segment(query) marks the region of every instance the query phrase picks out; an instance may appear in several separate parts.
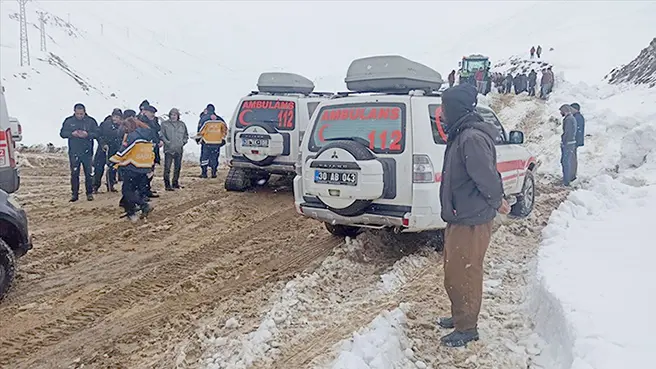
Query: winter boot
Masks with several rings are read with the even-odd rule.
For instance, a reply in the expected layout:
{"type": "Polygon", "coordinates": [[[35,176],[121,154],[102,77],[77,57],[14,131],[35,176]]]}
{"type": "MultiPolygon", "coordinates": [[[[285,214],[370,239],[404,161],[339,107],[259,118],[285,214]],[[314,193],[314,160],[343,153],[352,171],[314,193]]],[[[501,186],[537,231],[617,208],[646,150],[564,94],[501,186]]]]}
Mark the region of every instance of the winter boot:
{"type": "Polygon", "coordinates": [[[173,191],[173,187],[171,185],[169,180],[168,179],[164,179],[165,189],[167,191],[173,191]]]}
{"type": "Polygon", "coordinates": [[[211,176],[213,178],[217,178],[217,171],[215,170],[213,170],[211,176]]]}
{"type": "Polygon", "coordinates": [[[141,208],[141,218],[145,218],[151,213],[153,209],[150,205],[146,203],[141,208]]]}
{"type": "Polygon", "coordinates": [[[173,183],[172,188],[176,189],[180,189],[184,187],[178,184],[180,183],[173,183]]]}
{"type": "Polygon", "coordinates": [[[68,201],[71,202],[77,202],[79,198],[79,196],[74,194],[70,197],[72,198],[68,201]]]}
{"type": "Polygon", "coordinates": [[[448,329],[452,329],[455,328],[454,322],[452,317],[442,317],[438,319],[437,324],[439,326],[442,328],[448,329]]]}
{"type": "Polygon", "coordinates": [[[87,194],[86,197],[87,201],[93,201],[94,199],[93,195],[91,194],[87,194]]]}
{"type": "Polygon", "coordinates": [[[441,344],[447,347],[461,347],[466,346],[466,344],[472,341],[476,341],[480,338],[476,328],[472,328],[464,331],[454,331],[451,333],[440,338],[441,344]]]}
{"type": "Polygon", "coordinates": [[[201,166],[201,173],[200,178],[208,178],[207,171],[207,166],[201,166]]]}

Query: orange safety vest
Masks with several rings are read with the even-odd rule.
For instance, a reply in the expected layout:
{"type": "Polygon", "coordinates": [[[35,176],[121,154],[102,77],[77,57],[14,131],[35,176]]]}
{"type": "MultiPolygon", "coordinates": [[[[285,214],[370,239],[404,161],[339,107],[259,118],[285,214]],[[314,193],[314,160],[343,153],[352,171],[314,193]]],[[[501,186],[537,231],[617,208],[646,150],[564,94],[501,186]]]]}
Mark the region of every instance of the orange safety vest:
{"type": "Polygon", "coordinates": [[[204,122],[199,131],[197,136],[201,137],[202,141],[207,144],[221,144],[224,140],[227,134],[227,127],[225,122],[221,120],[210,120],[205,122],[204,122]]]}
{"type": "Polygon", "coordinates": [[[113,163],[117,166],[122,167],[132,165],[138,168],[146,168],[150,169],[154,164],[155,158],[155,154],[153,150],[153,143],[150,141],[142,139],[138,139],[131,144],[126,148],[118,152],[109,159],[113,163]]]}

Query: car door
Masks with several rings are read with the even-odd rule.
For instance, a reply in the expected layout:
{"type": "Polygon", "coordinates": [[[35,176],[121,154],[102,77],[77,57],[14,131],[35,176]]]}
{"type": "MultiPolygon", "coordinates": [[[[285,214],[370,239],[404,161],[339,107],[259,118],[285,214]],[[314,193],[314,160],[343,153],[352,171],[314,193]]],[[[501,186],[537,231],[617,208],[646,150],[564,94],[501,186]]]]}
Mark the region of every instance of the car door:
{"type": "Polygon", "coordinates": [[[511,194],[515,192],[518,183],[519,167],[522,166],[521,160],[516,160],[516,156],[508,142],[508,138],[506,132],[496,115],[492,110],[482,107],[477,107],[477,111],[483,118],[486,123],[493,125],[496,129],[498,134],[495,138],[495,142],[497,154],[497,169],[501,175],[503,184],[505,194],[511,194]]]}

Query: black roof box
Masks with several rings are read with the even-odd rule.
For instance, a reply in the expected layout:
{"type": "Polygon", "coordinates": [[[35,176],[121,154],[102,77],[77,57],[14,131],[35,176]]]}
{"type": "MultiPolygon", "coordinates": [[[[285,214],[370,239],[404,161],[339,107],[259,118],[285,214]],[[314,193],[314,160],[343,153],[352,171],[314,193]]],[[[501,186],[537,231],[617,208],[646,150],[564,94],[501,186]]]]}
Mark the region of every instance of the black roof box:
{"type": "Polygon", "coordinates": [[[313,82],[305,77],[294,73],[274,72],[265,72],[260,75],[257,85],[260,92],[275,93],[288,93],[309,94],[313,91],[315,87],[313,82]]]}
{"type": "Polygon", "coordinates": [[[386,55],[369,57],[354,60],[349,67],[345,80],[348,90],[356,92],[406,93],[412,90],[438,91],[444,83],[440,73],[424,65],[397,55],[386,55]]]}

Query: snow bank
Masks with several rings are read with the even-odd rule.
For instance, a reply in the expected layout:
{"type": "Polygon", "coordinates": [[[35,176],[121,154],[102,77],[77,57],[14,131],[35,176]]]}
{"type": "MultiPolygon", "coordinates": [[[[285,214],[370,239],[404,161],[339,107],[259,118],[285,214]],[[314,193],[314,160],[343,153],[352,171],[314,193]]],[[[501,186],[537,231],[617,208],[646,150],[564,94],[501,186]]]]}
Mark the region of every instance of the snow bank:
{"type": "Polygon", "coordinates": [[[407,304],[402,304],[391,312],[386,310],[379,315],[366,327],[362,328],[349,339],[344,341],[340,344],[339,355],[327,368],[334,369],[384,369],[407,368],[426,368],[426,364],[418,360],[415,364],[411,341],[405,334],[404,326],[406,321],[406,313],[408,309],[407,304]]]}
{"type": "Polygon", "coordinates": [[[651,228],[653,224],[653,211],[656,207],[656,185],[637,188],[619,182],[606,175],[592,181],[588,188],[576,191],[552,214],[549,224],[543,231],[544,241],[540,251],[537,271],[539,280],[534,307],[538,313],[537,329],[549,342],[558,344],[555,354],[557,368],[649,368],[656,343],[651,334],[656,327],[653,312],[656,308],[653,262],[656,256],[651,228]]]}

